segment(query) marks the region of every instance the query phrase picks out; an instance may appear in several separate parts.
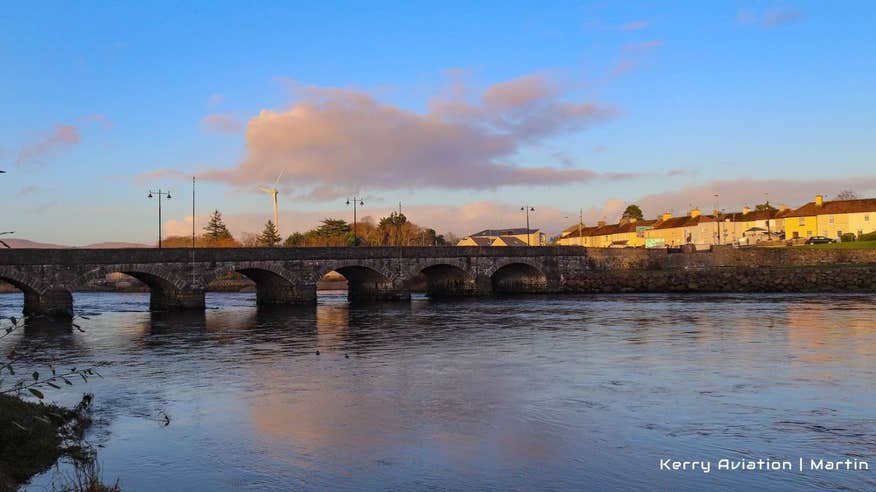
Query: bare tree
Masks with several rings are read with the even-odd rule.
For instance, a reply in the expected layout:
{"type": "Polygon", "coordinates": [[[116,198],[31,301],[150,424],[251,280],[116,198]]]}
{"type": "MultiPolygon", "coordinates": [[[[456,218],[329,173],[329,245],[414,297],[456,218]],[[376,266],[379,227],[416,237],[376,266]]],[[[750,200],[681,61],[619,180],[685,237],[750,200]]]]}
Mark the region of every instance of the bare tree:
{"type": "Polygon", "coordinates": [[[836,197],[837,200],[853,200],[858,199],[857,193],[852,190],[848,189],[840,192],[836,197]]]}

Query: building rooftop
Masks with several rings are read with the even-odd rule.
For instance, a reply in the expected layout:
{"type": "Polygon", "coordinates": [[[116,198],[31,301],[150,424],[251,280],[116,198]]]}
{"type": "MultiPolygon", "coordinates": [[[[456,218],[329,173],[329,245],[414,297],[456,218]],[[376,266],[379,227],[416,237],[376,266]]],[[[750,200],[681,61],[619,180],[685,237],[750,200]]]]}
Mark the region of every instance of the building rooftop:
{"type": "Polygon", "coordinates": [[[692,217],[689,215],[678,217],[673,217],[665,220],[659,221],[654,224],[654,229],[664,229],[695,226],[701,223],[715,222],[715,218],[710,215],[699,215],[692,217]]]}
{"type": "Polygon", "coordinates": [[[472,241],[478,246],[490,246],[492,242],[492,238],[484,237],[471,236],[466,238],[462,240],[468,239],[472,241]]]}
{"type": "Polygon", "coordinates": [[[795,217],[836,214],[851,213],[876,212],[876,198],[869,198],[865,199],[847,200],[824,201],[822,206],[818,207],[815,202],[810,202],[797,209],[792,211],[785,216],[788,217],[795,217]]]}
{"type": "Polygon", "coordinates": [[[531,234],[536,234],[540,229],[512,228],[507,228],[505,229],[487,229],[468,236],[471,237],[490,237],[507,236],[531,234]]]}
{"type": "Polygon", "coordinates": [[[526,242],[514,236],[501,236],[493,242],[501,240],[508,246],[527,246],[526,242]]]}

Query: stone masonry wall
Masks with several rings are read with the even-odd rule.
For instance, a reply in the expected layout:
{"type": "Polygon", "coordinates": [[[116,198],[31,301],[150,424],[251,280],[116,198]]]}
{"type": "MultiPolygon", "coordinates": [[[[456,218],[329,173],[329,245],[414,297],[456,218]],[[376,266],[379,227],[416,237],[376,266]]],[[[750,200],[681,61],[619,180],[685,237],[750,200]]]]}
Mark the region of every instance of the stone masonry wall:
{"type": "Polygon", "coordinates": [[[876,292],[876,250],[825,249],[801,247],[773,248],[744,248],[718,247],[712,251],[671,253],[665,250],[589,250],[592,270],[585,275],[567,279],[564,286],[566,292],[876,292]]]}

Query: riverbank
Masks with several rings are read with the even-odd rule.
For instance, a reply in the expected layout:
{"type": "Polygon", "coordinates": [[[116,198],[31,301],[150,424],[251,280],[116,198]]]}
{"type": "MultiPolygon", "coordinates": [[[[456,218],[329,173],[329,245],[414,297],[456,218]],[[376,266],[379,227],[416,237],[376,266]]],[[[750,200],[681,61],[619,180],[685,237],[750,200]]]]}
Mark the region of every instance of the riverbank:
{"type": "MultiPolygon", "coordinates": [[[[91,395],[86,394],[76,408],[68,409],[54,405],[27,401],[14,396],[0,394],[0,491],[15,490],[28,482],[30,478],[49,469],[60,459],[66,457],[81,465],[82,470],[94,470],[94,451],[82,439],[84,432],[91,423],[90,414],[91,395]]],[[[81,478],[77,472],[78,488],[97,492],[118,490],[118,488],[101,485],[95,473],[87,473],[81,478]]]]}

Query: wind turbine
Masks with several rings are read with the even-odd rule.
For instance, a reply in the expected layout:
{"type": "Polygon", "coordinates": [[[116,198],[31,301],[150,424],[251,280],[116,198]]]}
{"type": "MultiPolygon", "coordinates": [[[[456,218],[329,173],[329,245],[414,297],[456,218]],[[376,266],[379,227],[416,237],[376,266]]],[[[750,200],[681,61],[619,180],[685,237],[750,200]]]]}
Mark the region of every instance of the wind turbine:
{"type": "Polygon", "coordinates": [[[279,233],[279,225],[278,221],[279,217],[278,198],[278,192],[277,188],[279,181],[282,177],[285,171],[284,169],[278,176],[273,187],[271,188],[263,187],[259,187],[260,190],[271,195],[273,199],[273,204],[274,224],[279,233]]]}

